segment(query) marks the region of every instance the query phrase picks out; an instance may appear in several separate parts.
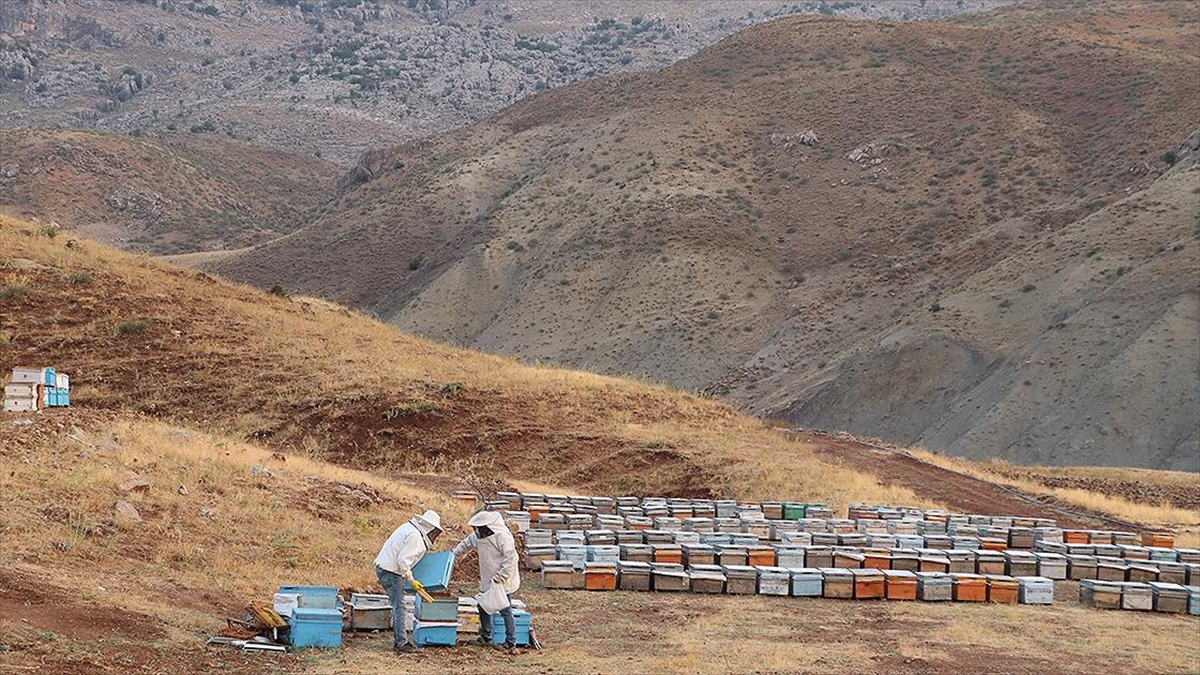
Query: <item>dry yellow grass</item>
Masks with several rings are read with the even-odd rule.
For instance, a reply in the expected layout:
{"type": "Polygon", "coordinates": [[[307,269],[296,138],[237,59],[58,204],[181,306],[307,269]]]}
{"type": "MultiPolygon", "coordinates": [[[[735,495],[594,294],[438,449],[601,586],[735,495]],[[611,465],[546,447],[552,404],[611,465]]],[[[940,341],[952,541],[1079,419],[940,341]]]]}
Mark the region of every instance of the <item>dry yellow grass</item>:
{"type": "MultiPolygon", "coordinates": [[[[266,429],[268,445],[373,470],[448,472],[456,459],[468,456],[499,465],[504,477],[612,493],[707,492],[736,497],[825,501],[839,509],[854,500],[932,505],[907,490],[880,486],[873,478],[817,461],[809,447],[723,405],[668,387],[549,366],[526,366],[508,359],[452,348],[404,334],[369,317],[319,299],[281,299],[143,256],[132,256],[89,241],[66,247],[65,237],[41,237],[32,224],[0,217],[0,266],[16,258],[35,261],[35,268],[19,272],[31,291],[24,302],[0,305],[6,323],[23,325],[18,347],[73,374],[73,402],[80,406],[138,410],[227,435],[244,436],[266,429]],[[123,321],[141,316],[148,322],[143,334],[114,337],[123,321]],[[66,276],[90,274],[90,284],[67,284],[66,276]]],[[[0,370],[17,364],[17,350],[0,350],[0,370]]]]}

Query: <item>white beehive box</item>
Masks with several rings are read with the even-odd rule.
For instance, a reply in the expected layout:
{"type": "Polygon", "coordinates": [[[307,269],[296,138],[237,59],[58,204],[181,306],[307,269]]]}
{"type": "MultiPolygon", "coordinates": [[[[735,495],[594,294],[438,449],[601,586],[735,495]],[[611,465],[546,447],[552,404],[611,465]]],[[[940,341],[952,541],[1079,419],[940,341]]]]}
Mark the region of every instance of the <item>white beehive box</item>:
{"type": "Polygon", "coordinates": [[[16,413],[33,412],[37,411],[37,403],[36,399],[12,399],[6,398],[4,401],[4,412],[16,413]]]}
{"type": "Polygon", "coordinates": [[[12,372],[12,383],[30,383],[37,384],[42,382],[42,368],[15,367],[12,372]]]}

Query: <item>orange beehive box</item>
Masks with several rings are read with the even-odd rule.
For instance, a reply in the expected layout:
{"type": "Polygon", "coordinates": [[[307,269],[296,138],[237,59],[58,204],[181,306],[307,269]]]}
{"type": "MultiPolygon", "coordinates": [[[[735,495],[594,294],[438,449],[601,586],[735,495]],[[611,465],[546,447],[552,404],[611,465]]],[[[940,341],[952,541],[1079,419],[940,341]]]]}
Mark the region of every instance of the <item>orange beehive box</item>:
{"type": "Polygon", "coordinates": [[[653,563],[661,563],[682,564],[682,551],[679,547],[665,546],[654,546],[653,563]]]}
{"type": "Polygon", "coordinates": [[[955,574],[953,578],[953,600],[959,602],[987,602],[987,585],[985,577],[973,574],[955,574]]]}
{"type": "Polygon", "coordinates": [[[538,522],[542,513],[548,513],[550,509],[548,505],[534,504],[530,504],[526,510],[530,513],[530,522],[538,522]]]}
{"type": "Polygon", "coordinates": [[[874,569],[852,569],[854,584],[854,599],[880,599],[885,597],[885,583],[882,571],[874,569]]]}
{"type": "Polygon", "coordinates": [[[1078,530],[1063,530],[1063,542],[1069,544],[1085,544],[1090,543],[1089,536],[1086,531],[1078,530]]]}
{"type": "Polygon", "coordinates": [[[752,548],[748,550],[748,566],[757,567],[771,567],[775,566],[775,552],[773,548],[759,549],[752,548]]]}
{"type": "Polygon", "coordinates": [[[885,595],[888,600],[917,600],[917,578],[914,573],[906,571],[885,571],[885,595]]]}
{"type": "Polygon", "coordinates": [[[863,568],[883,570],[889,570],[891,567],[891,556],[885,552],[866,552],[863,563],[863,568]]]}
{"type": "Polygon", "coordinates": [[[994,575],[986,577],[987,593],[987,601],[992,603],[1007,604],[1016,604],[1018,601],[1019,589],[1019,583],[1015,578],[1007,576],[994,575]]]}
{"type": "Polygon", "coordinates": [[[610,591],[616,589],[617,575],[615,566],[607,565],[600,567],[592,567],[590,563],[584,574],[584,589],[589,590],[610,591]]]}
{"type": "Polygon", "coordinates": [[[1173,534],[1162,532],[1147,532],[1142,534],[1141,541],[1144,546],[1166,548],[1175,548],[1175,539],[1173,534]]]}
{"type": "Polygon", "coordinates": [[[999,539],[991,539],[985,538],[980,540],[980,548],[986,550],[1002,551],[1007,550],[1008,546],[1006,541],[999,539]]]}

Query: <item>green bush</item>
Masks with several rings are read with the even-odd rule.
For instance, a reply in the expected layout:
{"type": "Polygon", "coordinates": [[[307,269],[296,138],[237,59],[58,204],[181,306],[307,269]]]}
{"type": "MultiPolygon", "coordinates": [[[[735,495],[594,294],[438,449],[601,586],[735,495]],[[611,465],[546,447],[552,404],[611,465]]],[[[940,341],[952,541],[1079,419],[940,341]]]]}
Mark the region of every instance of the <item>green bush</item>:
{"type": "Polygon", "coordinates": [[[114,337],[119,337],[125,335],[139,334],[144,333],[150,323],[145,319],[136,319],[134,320],[127,320],[115,326],[112,333],[114,337]]]}
{"type": "Polygon", "coordinates": [[[75,285],[87,285],[91,283],[93,279],[92,275],[87,272],[74,272],[69,274],[67,278],[68,282],[75,285]]]}

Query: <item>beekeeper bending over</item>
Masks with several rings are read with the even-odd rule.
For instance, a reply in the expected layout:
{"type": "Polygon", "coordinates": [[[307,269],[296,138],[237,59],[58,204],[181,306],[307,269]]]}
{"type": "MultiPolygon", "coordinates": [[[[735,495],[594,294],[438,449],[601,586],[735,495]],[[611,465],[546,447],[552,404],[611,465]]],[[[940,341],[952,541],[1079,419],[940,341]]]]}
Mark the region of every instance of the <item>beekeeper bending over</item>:
{"type": "Polygon", "coordinates": [[[406,584],[419,588],[412,575],[412,569],[428,551],[442,531],[439,514],[430,509],[396,529],[384,543],[374,562],[378,580],[385,590],[392,607],[392,625],[394,633],[394,651],[398,653],[410,653],[419,650],[409,639],[404,627],[404,589],[406,584]]]}
{"type": "MultiPolygon", "coordinates": [[[[475,530],[454,548],[454,553],[456,557],[471,549],[477,549],[479,560],[481,598],[488,596],[490,590],[494,598],[503,592],[503,598],[507,598],[499,612],[503,619],[505,630],[505,642],[502,648],[512,654],[518,653],[515,642],[515,626],[510,597],[519,589],[520,583],[517,555],[514,538],[499,512],[483,511],[473,516],[467,523],[475,530]]],[[[482,601],[479,608],[480,628],[479,645],[486,646],[492,644],[492,616],[484,609],[482,601]]]]}

